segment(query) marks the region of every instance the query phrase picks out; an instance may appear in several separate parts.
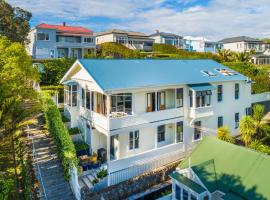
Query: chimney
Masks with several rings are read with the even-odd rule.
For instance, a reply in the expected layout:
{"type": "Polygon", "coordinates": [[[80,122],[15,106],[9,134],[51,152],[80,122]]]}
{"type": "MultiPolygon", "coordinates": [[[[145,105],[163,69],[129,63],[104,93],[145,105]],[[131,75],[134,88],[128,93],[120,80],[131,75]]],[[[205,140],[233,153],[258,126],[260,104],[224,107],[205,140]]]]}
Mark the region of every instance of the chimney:
{"type": "Polygon", "coordinates": [[[157,28],[156,33],[159,33],[159,30],[157,28]]]}
{"type": "Polygon", "coordinates": [[[66,22],[63,22],[63,26],[66,26],[66,22]]]}

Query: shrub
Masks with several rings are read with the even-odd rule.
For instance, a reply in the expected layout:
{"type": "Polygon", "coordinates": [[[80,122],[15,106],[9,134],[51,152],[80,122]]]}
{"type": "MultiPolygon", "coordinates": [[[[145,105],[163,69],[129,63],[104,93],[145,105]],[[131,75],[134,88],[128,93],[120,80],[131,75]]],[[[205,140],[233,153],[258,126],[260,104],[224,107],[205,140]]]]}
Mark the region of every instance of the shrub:
{"type": "Polygon", "coordinates": [[[232,143],[234,143],[234,139],[231,135],[229,128],[225,126],[218,128],[217,133],[217,138],[224,141],[232,143]]]}
{"type": "Polygon", "coordinates": [[[84,142],[77,142],[75,143],[74,144],[75,148],[77,152],[80,151],[84,150],[89,149],[89,145],[84,142]]]}
{"type": "Polygon", "coordinates": [[[68,130],[70,135],[75,135],[80,133],[80,132],[79,128],[75,127],[76,128],[71,128],[68,130]]]}
{"type": "Polygon", "coordinates": [[[108,171],[106,169],[102,168],[98,173],[97,171],[97,177],[100,179],[104,178],[108,175],[108,171]]]}
{"type": "Polygon", "coordinates": [[[76,155],[76,151],[68,132],[62,120],[61,114],[48,93],[44,92],[41,95],[43,105],[43,109],[45,116],[46,122],[48,129],[49,132],[52,136],[55,144],[57,148],[57,154],[61,161],[64,173],[64,176],[67,181],[70,177],[69,171],[75,166],[76,168],[78,165],[78,161],[76,155]]]}
{"type": "MultiPolygon", "coordinates": [[[[63,114],[61,115],[62,119],[62,121],[65,122],[63,123],[70,122],[70,119],[65,116],[63,114]]],[[[59,110],[59,112],[60,112],[60,111],[59,110]]]]}

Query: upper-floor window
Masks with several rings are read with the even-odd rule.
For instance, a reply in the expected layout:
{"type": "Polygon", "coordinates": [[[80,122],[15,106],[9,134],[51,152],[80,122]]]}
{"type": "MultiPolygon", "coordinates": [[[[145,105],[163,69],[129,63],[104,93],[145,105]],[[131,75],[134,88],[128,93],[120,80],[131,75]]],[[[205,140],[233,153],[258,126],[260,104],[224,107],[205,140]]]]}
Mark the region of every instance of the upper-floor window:
{"type": "Polygon", "coordinates": [[[122,112],[127,114],[131,114],[132,112],[132,94],[130,93],[120,93],[111,96],[111,112],[122,112]]]}
{"type": "Polygon", "coordinates": [[[94,38],[92,37],[88,37],[84,38],[84,43],[94,43],[94,38]]]}
{"type": "Polygon", "coordinates": [[[183,121],[179,122],[177,122],[176,125],[176,142],[178,143],[179,142],[183,142],[183,121]]]}
{"type": "Polygon", "coordinates": [[[218,102],[221,102],[223,98],[223,86],[222,85],[218,85],[217,90],[217,98],[218,102]]]}
{"type": "Polygon", "coordinates": [[[155,111],[155,105],[156,107],[155,98],[155,92],[151,92],[153,93],[147,93],[147,112],[151,112],[155,111]]]}
{"type": "Polygon", "coordinates": [[[165,140],[165,125],[161,125],[157,127],[157,142],[159,143],[160,142],[164,142],[165,140]]]}
{"type": "Polygon", "coordinates": [[[183,88],[179,88],[177,89],[176,90],[176,106],[177,108],[182,107],[183,107],[183,88]]]}
{"type": "Polygon", "coordinates": [[[218,118],[218,123],[217,127],[219,128],[223,126],[223,118],[224,117],[220,116],[218,118]]]}
{"type": "Polygon", "coordinates": [[[252,113],[252,107],[247,107],[245,110],[246,115],[251,115],[252,113]]]}
{"type": "Polygon", "coordinates": [[[81,43],[81,37],[79,36],[67,36],[57,35],[56,37],[56,41],[58,42],[62,42],[75,43],[81,43]]]}
{"type": "Polygon", "coordinates": [[[116,43],[123,44],[127,44],[128,42],[128,38],[126,37],[121,36],[117,36],[116,39],[116,43]]]}
{"type": "Polygon", "coordinates": [[[49,33],[44,33],[40,32],[38,33],[37,34],[37,40],[49,41],[47,40],[51,39],[49,37],[49,33]]]}
{"type": "Polygon", "coordinates": [[[190,107],[193,107],[193,93],[190,89],[189,94],[190,107]]]}
{"type": "Polygon", "coordinates": [[[91,105],[90,96],[90,92],[87,88],[85,93],[86,99],[86,108],[90,110],[90,103],[91,105]]]}
{"type": "Polygon", "coordinates": [[[211,90],[206,90],[208,91],[197,91],[196,94],[196,107],[203,107],[210,106],[211,102],[211,97],[212,93],[211,90]]]}
{"type": "Polygon", "coordinates": [[[201,121],[198,121],[194,122],[194,140],[197,140],[201,138],[201,121]]]}
{"type": "Polygon", "coordinates": [[[85,107],[85,90],[83,87],[81,90],[81,107],[85,107]]]}
{"type": "Polygon", "coordinates": [[[139,130],[135,130],[137,131],[130,131],[129,134],[129,150],[136,149],[140,148],[139,147],[139,130]]]}
{"type": "Polygon", "coordinates": [[[236,83],[235,86],[235,99],[239,99],[239,83],[236,83]]]}
{"type": "Polygon", "coordinates": [[[157,110],[164,110],[165,108],[165,100],[166,102],[165,92],[163,91],[161,92],[157,92],[157,110]]]}
{"type": "Polygon", "coordinates": [[[239,126],[239,113],[235,113],[235,128],[236,130],[239,126]]]}

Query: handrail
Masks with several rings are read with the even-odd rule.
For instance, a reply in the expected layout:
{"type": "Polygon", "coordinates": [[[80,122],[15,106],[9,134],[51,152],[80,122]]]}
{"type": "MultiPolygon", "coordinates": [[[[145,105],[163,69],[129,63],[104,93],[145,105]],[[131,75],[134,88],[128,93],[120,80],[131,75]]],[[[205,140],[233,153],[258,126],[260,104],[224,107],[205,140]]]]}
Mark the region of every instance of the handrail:
{"type": "MultiPolygon", "coordinates": [[[[46,192],[42,178],[41,171],[40,173],[40,168],[38,164],[38,162],[36,162],[35,165],[37,165],[38,171],[38,175],[39,175],[42,188],[42,191],[43,189],[45,199],[48,200],[46,192]]],[[[31,137],[32,145],[33,156],[33,160],[35,160],[35,154],[36,154],[34,142],[33,137],[31,137]]],[[[28,139],[30,139],[29,132],[29,125],[27,125],[27,130],[28,128],[27,135],[28,139]]]]}

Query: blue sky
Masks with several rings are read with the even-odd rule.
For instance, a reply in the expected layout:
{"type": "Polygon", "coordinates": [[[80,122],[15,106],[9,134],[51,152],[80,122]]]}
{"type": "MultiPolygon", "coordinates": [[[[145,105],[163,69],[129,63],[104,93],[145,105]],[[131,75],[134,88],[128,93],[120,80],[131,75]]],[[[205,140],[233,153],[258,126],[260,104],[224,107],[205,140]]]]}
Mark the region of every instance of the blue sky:
{"type": "Polygon", "coordinates": [[[33,16],[31,23],[32,27],[43,22],[47,23],[60,24],[64,21],[70,25],[75,25],[87,27],[95,32],[113,28],[118,28],[126,30],[140,31],[151,34],[156,30],[167,32],[171,32],[182,35],[203,36],[213,40],[219,40],[225,37],[244,35],[255,37],[270,37],[270,25],[269,21],[270,17],[270,0],[7,0],[12,6],[19,6],[32,12],[33,16]]]}

